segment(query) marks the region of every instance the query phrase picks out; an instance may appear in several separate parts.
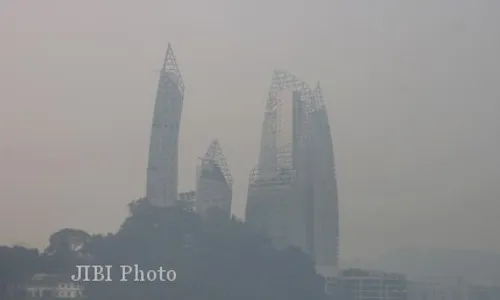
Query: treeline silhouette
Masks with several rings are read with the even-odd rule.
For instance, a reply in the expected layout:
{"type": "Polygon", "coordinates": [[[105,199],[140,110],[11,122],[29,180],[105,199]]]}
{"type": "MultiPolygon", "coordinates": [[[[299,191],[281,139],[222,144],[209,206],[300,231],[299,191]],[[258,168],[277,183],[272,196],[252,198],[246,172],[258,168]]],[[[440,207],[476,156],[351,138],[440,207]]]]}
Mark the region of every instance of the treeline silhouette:
{"type": "Polygon", "coordinates": [[[0,247],[0,299],[7,299],[8,287],[25,282],[37,273],[60,274],[76,274],[76,265],[87,264],[114,265],[113,272],[120,272],[119,265],[139,265],[143,270],[156,269],[161,266],[177,271],[177,279],[173,282],[120,282],[118,274],[112,274],[113,282],[94,282],[84,285],[87,299],[154,300],[158,299],[253,300],[261,299],[286,300],[318,300],[324,298],[324,280],[315,273],[313,262],[298,249],[290,248],[278,252],[266,236],[251,229],[248,225],[217,210],[210,211],[203,217],[193,212],[190,207],[183,205],[167,208],[152,207],[145,199],[140,199],[129,204],[130,214],[116,233],[91,235],[82,230],[63,229],[51,235],[48,248],[41,252],[23,247],[0,247]]]}

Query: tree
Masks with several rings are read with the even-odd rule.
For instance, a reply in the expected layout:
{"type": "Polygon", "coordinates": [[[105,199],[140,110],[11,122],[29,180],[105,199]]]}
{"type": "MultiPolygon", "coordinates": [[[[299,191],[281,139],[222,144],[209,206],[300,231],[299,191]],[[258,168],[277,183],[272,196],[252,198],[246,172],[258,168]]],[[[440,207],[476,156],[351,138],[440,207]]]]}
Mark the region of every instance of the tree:
{"type": "Polygon", "coordinates": [[[228,219],[227,215],[210,211],[204,219],[183,205],[166,208],[151,207],[143,198],[129,205],[130,215],[115,235],[93,237],[91,255],[95,264],[106,264],[115,266],[138,264],[142,270],[156,269],[160,266],[177,271],[177,280],[173,283],[148,283],[120,282],[120,269],[113,268],[113,282],[91,283],[87,288],[89,299],[120,299],[124,300],[141,298],[150,300],[161,299],[180,299],[247,300],[264,299],[283,300],[306,299],[311,300],[320,299],[323,289],[323,280],[315,273],[313,263],[299,250],[291,248],[283,251],[275,250],[267,237],[255,232],[244,223],[235,219],[228,219]]]}
{"type": "Polygon", "coordinates": [[[73,273],[76,269],[76,265],[83,263],[88,259],[87,246],[91,240],[91,236],[86,232],[82,230],[66,228],[56,232],[49,237],[49,245],[43,253],[42,260],[43,270],[48,273],[73,273]]]}
{"type": "Polygon", "coordinates": [[[209,210],[202,216],[196,214],[189,206],[181,205],[165,208],[153,207],[143,198],[129,204],[130,213],[116,233],[90,235],[82,230],[64,228],[50,236],[50,244],[41,256],[35,249],[0,247],[0,299],[4,299],[8,285],[25,282],[36,272],[66,274],[74,274],[76,264],[112,265],[112,282],[92,282],[84,287],[89,300],[114,299],[126,300],[193,299],[222,300],[321,300],[323,293],[323,279],[315,273],[313,262],[298,249],[290,248],[280,251],[276,250],[268,237],[255,231],[242,221],[228,217],[226,213],[216,210],[209,210]],[[177,276],[174,282],[134,282],[132,275],[127,282],[121,282],[121,265],[136,265],[145,271],[161,268],[175,270],[177,276]]]}
{"type": "Polygon", "coordinates": [[[0,246],[0,299],[9,299],[8,294],[9,286],[14,286],[23,283],[32,277],[39,269],[39,254],[37,249],[32,249],[16,246],[12,247],[0,246]]]}
{"type": "Polygon", "coordinates": [[[67,228],[58,231],[50,236],[49,241],[49,246],[44,250],[45,254],[52,255],[60,253],[78,253],[82,254],[86,244],[90,241],[90,235],[84,231],[76,229],[67,228]]]}

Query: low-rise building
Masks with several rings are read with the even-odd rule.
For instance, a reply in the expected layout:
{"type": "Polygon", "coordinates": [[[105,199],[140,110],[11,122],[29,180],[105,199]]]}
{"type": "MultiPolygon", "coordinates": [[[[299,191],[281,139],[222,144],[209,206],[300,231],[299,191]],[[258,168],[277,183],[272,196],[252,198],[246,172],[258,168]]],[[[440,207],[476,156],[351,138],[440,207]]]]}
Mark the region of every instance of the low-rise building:
{"type": "Polygon", "coordinates": [[[460,278],[448,277],[430,277],[408,283],[408,300],[468,300],[468,287],[464,280],[460,278]]]}
{"type": "Polygon", "coordinates": [[[405,275],[397,273],[389,273],[381,271],[376,271],[357,269],[349,269],[341,272],[340,277],[347,300],[407,300],[407,281],[405,275]]]}
{"type": "Polygon", "coordinates": [[[469,299],[467,300],[499,300],[500,298],[500,286],[478,286],[474,285],[469,287],[468,293],[469,299]]]}
{"type": "Polygon", "coordinates": [[[81,299],[83,298],[83,287],[80,283],[71,281],[69,277],[59,275],[43,274],[35,274],[31,280],[24,284],[22,288],[26,299],[81,299]]]}
{"type": "Polygon", "coordinates": [[[188,191],[190,192],[185,192],[179,193],[178,200],[178,202],[180,202],[186,205],[195,211],[196,211],[196,192],[194,191],[188,191]]]}

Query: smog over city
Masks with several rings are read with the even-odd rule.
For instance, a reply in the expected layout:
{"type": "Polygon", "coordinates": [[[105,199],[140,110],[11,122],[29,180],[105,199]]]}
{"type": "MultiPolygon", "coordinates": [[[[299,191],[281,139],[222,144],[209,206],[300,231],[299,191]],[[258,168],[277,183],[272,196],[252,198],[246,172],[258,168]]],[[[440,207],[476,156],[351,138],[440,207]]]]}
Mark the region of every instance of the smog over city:
{"type": "Polygon", "coordinates": [[[492,0],[391,0],[369,1],[326,0],[212,1],[51,0],[33,1],[0,0],[0,299],[92,299],[325,300],[500,300],[500,2],[492,0]]]}

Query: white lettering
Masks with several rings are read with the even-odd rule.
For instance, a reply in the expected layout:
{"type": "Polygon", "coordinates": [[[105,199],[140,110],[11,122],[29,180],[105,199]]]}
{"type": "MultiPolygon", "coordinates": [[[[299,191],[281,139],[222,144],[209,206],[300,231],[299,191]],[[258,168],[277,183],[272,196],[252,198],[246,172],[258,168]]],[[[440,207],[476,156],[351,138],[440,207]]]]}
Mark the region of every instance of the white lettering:
{"type": "Polygon", "coordinates": [[[120,281],[123,282],[127,282],[126,275],[128,275],[132,273],[132,267],[128,265],[122,265],[120,266],[121,270],[122,276],[120,281]]]}
{"type": "Polygon", "coordinates": [[[168,270],[166,276],[167,274],[167,280],[171,282],[175,281],[177,276],[175,271],[173,270],[168,270]]]}
{"type": "Polygon", "coordinates": [[[147,270],[146,276],[148,281],[151,282],[155,281],[157,277],[157,274],[155,270],[149,270],[148,272],[147,270]]]}

